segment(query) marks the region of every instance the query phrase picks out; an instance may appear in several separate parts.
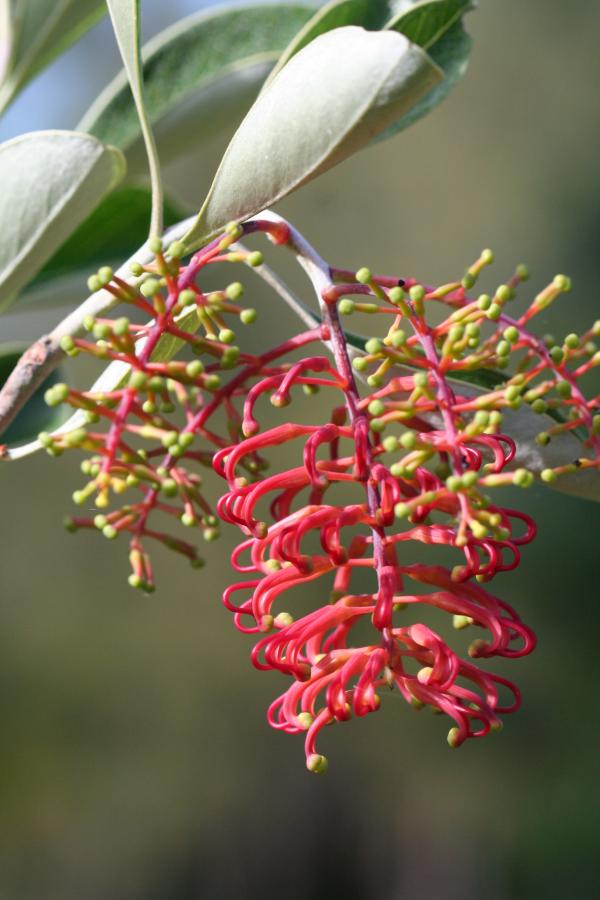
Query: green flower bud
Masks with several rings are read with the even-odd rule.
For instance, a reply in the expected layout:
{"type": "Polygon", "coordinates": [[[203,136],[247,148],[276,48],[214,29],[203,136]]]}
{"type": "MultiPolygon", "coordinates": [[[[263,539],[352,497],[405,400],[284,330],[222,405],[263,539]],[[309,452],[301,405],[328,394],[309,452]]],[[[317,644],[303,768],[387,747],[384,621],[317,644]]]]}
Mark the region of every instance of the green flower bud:
{"type": "Polygon", "coordinates": [[[93,293],[97,292],[103,288],[103,283],[98,274],[92,274],[87,280],[87,286],[90,292],[93,293]]]}
{"type": "Polygon", "coordinates": [[[374,416],[378,416],[382,415],[385,411],[385,406],[383,402],[379,399],[375,399],[369,403],[368,409],[370,414],[374,416]]]}
{"type": "Polygon", "coordinates": [[[421,285],[415,285],[409,289],[409,293],[410,299],[414,302],[420,302],[425,296],[425,288],[421,285]]]}
{"type": "Polygon", "coordinates": [[[553,282],[554,286],[559,290],[563,292],[567,292],[571,290],[571,279],[567,276],[560,274],[554,277],[553,282]]]}
{"type": "Polygon", "coordinates": [[[228,328],[224,328],[219,331],[219,341],[226,344],[231,344],[235,339],[235,334],[232,330],[228,328]]]}
{"type": "Polygon", "coordinates": [[[523,487],[529,487],[534,482],[534,478],[531,472],[524,468],[520,468],[515,471],[513,475],[513,483],[518,486],[523,487]]]}
{"type": "Polygon", "coordinates": [[[311,754],[308,758],[306,763],[308,770],[316,774],[323,774],[327,771],[328,761],[326,757],[320,754],[311,754]]]}
{"type": "Polygon", "coordinates": [[[365,348],[367,352],[372,355],[377,354],[381,352],[383,348],[383,344],[379,339],[375,338],[370,338],[366,343],[365,348]]]}
{"type": "Polygon", "coordinates": [[[229,284],[225,290],[225,293],[228,300],[233,301],[237,301],[243,296],[244,292],[244,287],[240,281],[229,284]]]}
{"type": "Polygon", "coordinates": [[[227,369],[233,367],[238,361],[240,354],[240,349],[236,346],[230,346],[222,353],[220,364],[222,369],[227,369]]]}
{"type": "Polygon", "coordinates": [[[160,292],[160,284],[158,280],[154,278],[149,278],[141,284],[139,289],[141,294],[146,298],[150,299],[160,292]]]}
{"type": "Polygon", "coordinates": [[[130,323],[128,317],[121,317],[116,319],[113,325],[113,330],[115,335],[120,336],[124,336],[129,333],[129,329],[130,323]]]}
{"type": "Polygon", "coordinates": [[[257,311],[253,308],[248,308],[241,311],[240,315],[240,319],[243,324],[247,325],[251,324],[256,321],[257,317],[257,311]]]}
{"type": "Polygon", "coordinates": [[[459,745],[460,731],[458,727],[454,727],[449,730],[447,738],[448,745],[453,749],[458,747],[459,745]]]}
{"type": "Polygon", "coordinates": [[[389,298],[392,303],[396,305],[404,300],[405,296],[405,292],[401,286],[394,286],[389,292],[389,298]]]}
{"type": "Polygon", "coordinates": [[[170,244],[167,252],[170,257],[174,259],[181,259],[185,254],[186,249],[184,244],[181,240],[176,240],[170,244]]]}
{"type": "Polygon", "coordinates": [[[188,288],[181,291],[178,298],[180,304],[182,308],[192,305],[196,305],[197,297],[196,293],[191,289],[188,288]]]}
{"type": "Polygon", "coordinates": [[[262,265],[264,261],[263,253],[259,251],[252,251],[248,256],[247,261],[250,266],[254,267],[258,267],[262,265]]]}
{"type": "Polygon", "coordinates": [[[351,315],[355,309],[355,305],[353,301],[349,299],[345,298],[339,301],[338,310],[341,315],[351,315]]]}
{"type": "Polygon", "coordinates": [[[511,291],[509,285],[503,284],[496,289],[495,296],[502,303],[506,302],[511,299],[511,291]]]}
{"type": "Polygon", "coordinates": [[[175,480],[170,478],[165,478],[162,483],[161,488],[162,491],[166,496],[171,498],[177,496],[179,491],[178,486],[175,480]]]}
{"type": "Polygon", "coordinates": [[[60,383],[53,386],[45,392],[44,397],[46,404],[51,407],[57,406],[67,400],[69,393],[68,385],[60,383]]]}
{"type": "Polygon", "coordinates": [[[364,372],[368,367],[368,362],[365,357],[355,357],[352,361],[352,366],[355,371],[360,372],[364,372]]]}
{"type": "Polygon", "coordinates": [[[180,520],[185,527],[193,527],[197,524],[197,520],[194,515],[187,513],[183,513],[180,520]]]}
{"type": "Polygon", "coordinates": [[[192,432],[181,432],[178,437],[178,445],[184,449],[186,449],[190,447],[194,441],[195,437],[192,432]]]}
{"type": "Polygon", "coordinates": [[[140,390],[144,389],[147,385],[148,379],[145,373],[141,371],[137,370],[132,373],[129,380],[129,385],[136,390],[140,390]]]}
{"type": "Polygon", "coordinates": [[[580,342],[579,336],[575,333],[569,333],[565,338],[564,343],[568,349],[578,349],[580,342]]]}
{"type": "Polygon", "coordinates": [[[204,367],[203,363],[199,360],[194,360],[186,365],[186,374],[191,377],[195,378],[204,372],[204,367]]]}
{"type": "Polygon", "coordinates": [[[398,329],[392,333],[390,337],[391,341],[393,347],[397,349],[403,345],[406,341],[406,334],[402,329],[398,329]]]}
{"type": "Polygon", "coordinates": [[[108,266],[102,266],[98,272],[98,276],[103,286],[107,286],[111,281],[113,277],[113,270],[108,266]]]}

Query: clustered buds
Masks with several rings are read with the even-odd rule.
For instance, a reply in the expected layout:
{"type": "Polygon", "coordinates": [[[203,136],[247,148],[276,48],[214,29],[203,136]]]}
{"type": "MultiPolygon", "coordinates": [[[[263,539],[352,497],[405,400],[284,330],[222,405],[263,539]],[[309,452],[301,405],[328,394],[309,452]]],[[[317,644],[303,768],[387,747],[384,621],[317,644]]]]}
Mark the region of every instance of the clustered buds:
{"type": "MultiPolygon", "coordinates": [[[[133,287],[105,266],[88,280],[91,291],[107,289],[129,313],[114,319],[90,318],[84,323],[90,337],[62,339],[63,350],[72,357],[82,352],[123,366],[122,381],[110,391],[79,391],[58,383],[45,394],[48,404],[66,403],[81,413],[81,428],[53,436],[42,434],[39,438],[52,456],[74,446],[92,454],[80,467],[88,482],[72,496],[77,505],[94,505],[100,511],[92,517],[70,517],[66,523],[68,529],[97,528],[108,540],[126,532],[130,539],[131,585],[148,592],[154,589],[151,561],[144,542],[151,538],[186,556],[194,568],[204,565],[195,545],[153,525],[153,514],[159,512],[189,528],[198,528],[207,542],[219,536],[218,521],[202,493],[202,478],[196,469],[210,466],[213,452],[237,437],[238,425],[229,394],[223,395],[222,383],[229,370],[253,360],[240,352],[232,325],[236,320],[247,326],[256,319],[256,311],[239,305],[244,287],[237,281],[216,292],[204,293],[196,286],[196,276],[209,264],[232,260],[256,266],[263,262],[260,254],[230,249],[242,231],[234,225],[224,235],[194,256],[185,267],[179,262],[184,248],[176,241],[164,252],[160,240],[151,242],[155,258],[151,266],[131,265],[138,282],[133,287]],[[210,415],[224,407],[227,419],[225,435],[207,426],[210,415]],[[113,497],[120,499],[130,490],[136,493],[136,499],[110,510],[113,497]],[[188,361],[172,358],[187,349],[188,361]]],[[[250,471],[257,464],[247,460],[250,471]]]]}
{"type": "Polygon", "coordinates": [[[582,335],[536,337],[529,322],[571,285],[558,275],[521,316],[513,316],[510,305],[527,272],[523,266],[491,295],[468,296],[494,255],[487,249],[459,281],[433,288],[414,281],[330,268],[317,284],[322,318],[313,327],[254,357],[237,349],[229,317],[252,321],[254,312],[239,308],[240,285],[205,296],[195,282],[204,266],[228,259],[260,266],[261,258],[232,246],[242,232],[262,231],[301,254],[306,245],[287,224],[273,216],[234,227],[181,268],[176,247],[165,254],[157,247],[155,264],[134,273],[141,280],[135,288],[100,269],[96,283],[152,320],[141,326],[124,319],[89,322],[93,340],[71,339],[64,350],[127,363],[126,380],[116,391],[100,396],[58,386],[50,390],[49,402],[66,402],[84,412],[86,428],[45,441],[51,454],[75,445],[93,453],[83,468],[90,481],[75,496],[76,502],[94,501],[102,511],[92,519],[72,519],[72,527],[96,527],[108,538],[129,532],[134,585],[149,590],[154,583],[143,540],[155,538],[200,563],[193,547],[150,526],[150,513],[161,512],[202,528],[208,540],[216,534],[216,519],[202,496],[197,464],[212,465],[228,486],[216,509],[219,518],[240,528],[245,538],[232,555],[232,565],[244,578],[226,589],[223,599],[241,632],[259,635],[251,657],[256,668],[278,670],[290,683],[268,710],[270,724],[288,733],[305,732],[306,765],[313,772],[324,772],[328,762],[316,747],[323,726],[376,711],[383,691],[395,690],[415,709],[428,707],[451,718],[450,747],[501,728],[502,716],[520,707],[518,687],[476,664],[481,658],[525,656],[535,647],[535,636],[514,610],[492,590],[495,575],[518,567],[521,547],[534,539],[536,527],[528,515],[493,500],[493,488],[511,485],[526,488],[538,477],[547,483],[575,469],[600,467],[600,397],[586,398],[580,383],[600,362],[599,323],[582,335]],[[540,419],[539,448],[572,432],[581,442],[582,456],[536,473],[519,459],[519,447],[504,424],[518,410],[540,419]],[[331,401],[326,422],[307,424],[305,413],[290,417],[288,406],[300,392],[309,396],[321,389],[331,401]],[[360,353],[339,323],[359,313],[379,315],[380,335],[365,341],[360,353]],[[157,352],[166,340],[206,356],[211,362],[158,361],[157,352]],[[453,649],[436,628],[450,614],[459,645],[465,633],[476,633],[461,651],[453,649]],[[120,494],[130,487],[142,494],[138,501],[108,513],[109,493],[120,494]],[[263,399],[285,414],[280,423],[261,428],[263,399]],[[305,584],[316,599],[308,613],[296,588],[305,584]],[[227,435],[221,435],[210,418],[224,411],[227,435]],[[174,406],[183,414],[183,426],[172,426],[174,406]],[[309,348],[326,344],[331,355],[309,348]]]}

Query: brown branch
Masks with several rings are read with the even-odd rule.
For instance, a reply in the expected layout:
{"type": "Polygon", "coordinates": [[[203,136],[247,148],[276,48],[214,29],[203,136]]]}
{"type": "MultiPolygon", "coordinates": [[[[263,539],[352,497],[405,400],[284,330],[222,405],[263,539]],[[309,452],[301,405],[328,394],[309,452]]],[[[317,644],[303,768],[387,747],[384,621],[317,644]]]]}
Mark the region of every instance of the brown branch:
{"type": "Polygon", "coordinates": [[[48,376],[60,363],[65,355],[60,346],[60,340],[52,335],[45,335],[40,338],[26,350],[20,358],[11,374],[0,391],[0,435],[4,432],[12,422],[18,413],[48,376]]]}

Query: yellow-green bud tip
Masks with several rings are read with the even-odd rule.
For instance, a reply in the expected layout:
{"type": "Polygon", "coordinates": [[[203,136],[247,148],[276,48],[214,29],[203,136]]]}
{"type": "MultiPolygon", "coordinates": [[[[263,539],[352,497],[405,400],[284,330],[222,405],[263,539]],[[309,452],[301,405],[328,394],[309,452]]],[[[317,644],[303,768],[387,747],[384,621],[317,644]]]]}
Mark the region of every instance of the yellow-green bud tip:
{"type": "Polygon", "coordinates": [[[327,771],[328,761],[326,757],[320,754],[311,754],[307,759],[306,765],[308,770],[317,774],[323,774],[327,771]]]}

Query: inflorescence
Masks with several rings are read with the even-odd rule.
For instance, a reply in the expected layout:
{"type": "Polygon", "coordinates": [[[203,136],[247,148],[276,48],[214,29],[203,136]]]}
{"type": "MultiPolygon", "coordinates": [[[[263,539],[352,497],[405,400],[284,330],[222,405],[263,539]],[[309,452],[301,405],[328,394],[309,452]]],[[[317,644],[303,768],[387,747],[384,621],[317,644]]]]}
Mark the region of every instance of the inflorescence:
{"type": "Polygon", "coordinates": [[[568,334],[563,341],[533,335],[529,322],[570,286],[568,278],[558,275],[521,316],[513,316],[510,305],[527,272],[523,266],[492,295],[468,296],[493,254],[486,249],[460,281],[432,289],[418,282],[329,268],[288,224],[270,214],[228,231],[182,265],[182,246],[153,247],[157,257],[151,267],[134,266],[135,287],[102,268],[91,280],[91,288],[106,288],[144,324],[123,317],[88,321],[89,338],[67,338],[64,350],[127,364],[122,384],[107,393],[80,392],[59,384],[48,391],[48,403],[64,402],[83,412],[84,424],[77,431],[42,439],[51,455],[76,446],[93,455],[81,465],[88,483],[73,496],[77,504],[96,503],[98,515],[69,519],[68,528],[97,528],[108,538],[129,534],[132,585],[147,591],[155,586],[146,541],[154,538],[202,565],[193,545],[153,525],[158,511],[211,539],[218,535],[217,516],[204,498],[198,466],[213,467],[228,485],[215,510],[221,520],[238,526],[245,538],[231,557],[243,580],[228,587],[223,598],[240,631],[259,635],[251,657],[256,668],[278,670],[290,684],[269,708],[269,723],[288,733],[304,732],[308,769],[322,773],[328,763],[315,745],[323,726],[378,710],[381,689],[394,688],[416,709],[428,706],[454,720],[447,739],[452,747],[501,727],[501,716],[518,708],[521,699],[515,684],[478,666],[480,659],[525,656],[535,647],[535,637],[513,609],[489,589],[496,574],[518,567],[521,547],[535,537],[535,525],[528,515],[493,502],[492,488],[552,481],[566,472],[600,466],[600,397],[585,398],[580,382],[600,361],[600,322],[583,335],[568,334]],[[256,313],[239,305],[243,290],[237,281],[221,291],[203,293],[196,281],[206,266],[228,261],[260,266],[262,257],[236,245],[242,235],[259,231],[296,251],[317,288],[321,312],[313,326],[256,356],[238,349],[232,322],[252,323],[256,313]],[[520,463],[514,438],[503,430],[503,416],[522,407],[540,419],[539,447],[573,432],[581,440],[582,457],[535,473],[520,463]],[[287,408],[299,390],[309,396],[322,389],[331,400],[328,420],[316,424],[294,423],[287,408]],[[477,635],[462,658],[428,623],[427,609],[450,614],[455,630],[472,629],[477,635]],[[358,352],[340,323],[360,313],[379,316],[386,326],[358,352]],[[309,584],[314,608],[295,616],[284,607],[297,604],[294,588],[309,584]],[[283,421],[261,427],[261,403],[267,396],[283,421]],[[422,545],[433,545],[445,564],[420,561],[422,545]],[[111,498],[132,489],[138,498],[111,511],[111,498]],[[186,349],[196,356],[188,362],[174,358],[186,349]],[[444,311],[432,325],[432,308],[444,311]]]}

